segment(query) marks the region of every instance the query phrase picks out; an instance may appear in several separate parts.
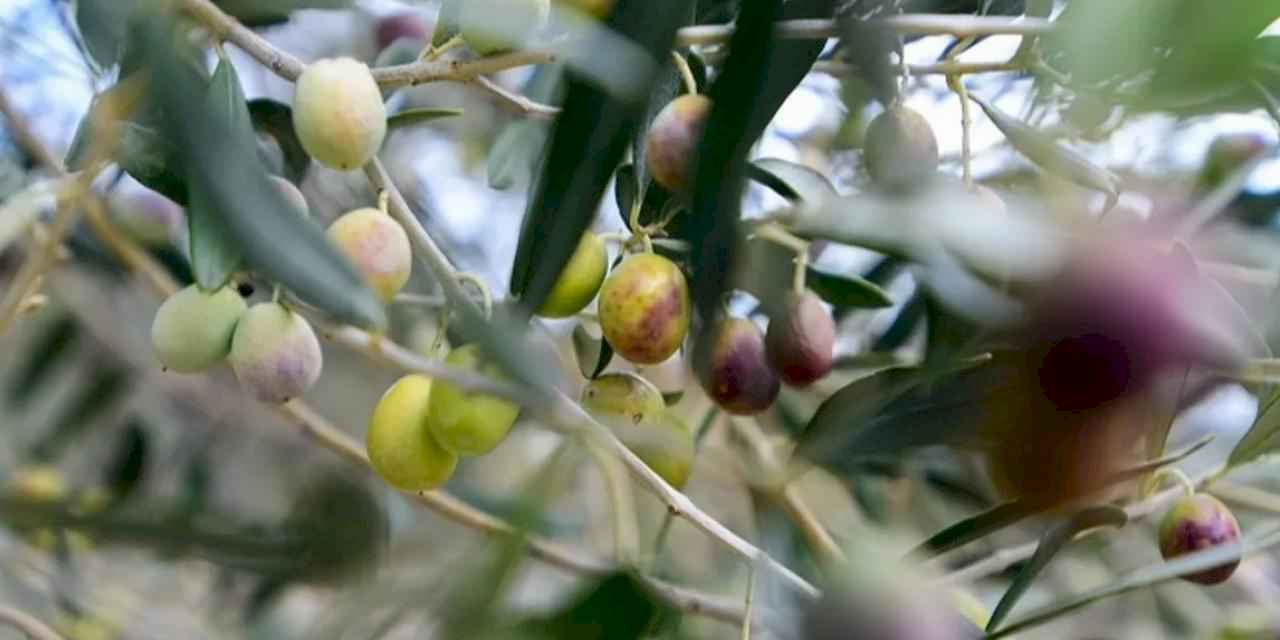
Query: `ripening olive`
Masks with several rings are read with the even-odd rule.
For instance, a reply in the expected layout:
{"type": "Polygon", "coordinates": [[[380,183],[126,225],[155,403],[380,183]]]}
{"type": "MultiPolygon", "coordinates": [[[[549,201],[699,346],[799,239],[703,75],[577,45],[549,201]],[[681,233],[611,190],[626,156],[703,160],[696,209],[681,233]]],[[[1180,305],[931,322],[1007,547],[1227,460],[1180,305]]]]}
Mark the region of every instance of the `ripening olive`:
{"type": "Polygon", "coordinates": [[[410,278],[412,264],[412,253],[408,235],[400,224],[382,211],[372,208],[363,208],[348,212],[334,221],[327,230],[327,237],[351,262],[367,283],[384,302],[390,302],[410,278]]]}
{"type": "Polygon", "coordinates": [[[637,424],[617,426],[614,430],[620,440],[655,472],[674,488],[681,489],[685,487],[692,472],[695,454],[695,443],[693,434],[686,424],[670,411],[662,410],[652,419],[637,424]]]}
{"type": "Polygon", "coordinates": [[[934,174],[940,161],[937,140],[927,120],[920,113],[902,106],[893,106],[875,118],[868,126],[864,142],[864,160],[868,174],[878,185],[893,190],[905,190],[917,186],[934,174]]]}
{"type": "Polygon", "coordinates": [[[743,318],[730,318],[722,322],[716,329],[709,342],[696,345],[694,353],[694,368],[705,391],[721,408],[732,414],[747,415],[758,413],[772,405],[780,390],[779,378],[766,360],[764,338],[754,323],[743,318]]]}
{"type": "MultiPolygon", "coordinates": [[[[1198,493],[1178,499],[1163,516],[1159,528],[1159,546],[1163,558],[1169,560],[1193,552],[1226,545],[1240,544],[1240,530],[1237,520],[1224,503],[1210,495],[1198,493]]],[[[1186,580],[1205,585],[1217,584],[1226,580],[1233,574],[1239,563],[1239,558],[1224,564],[1189,575],[1181,576],[1186,580]]]]}
{"type": "MultiPolygon", "coordinates": [[[[517,419],[520,407],[508,401],[488,394],[466,392],[454,384],[443,380],[436,380],[432,385],[429,402],[427,424],[436,441],[446,449],[458,455],[471,456],[484,454],[494,449],[506,436],[517,419]]],[[[490,376],[497,376],[501,373],[497,366],[484,362],[479,345],[469,344],[453,349],[445,360],[446,364],[483,373],[490,376]]]]}
{"type": "Polygon", "coordinates": [[[685,192],[691,185],[696,152],[712,106],[711,99],[699,94],[687,94],[678,97],[664,107],[654,118],[646,136],[646,162],[653,179],[668,190],[677,193],[685,192]]]}
{"type": "Polygon", "coordinates": [[[429,36],[429,30],[425,21],[415,12],[400,12],[380,18],[375,25],[375,38],[377,47],[380,52],[402,38],[417,43],[419,51],[429,36]]]}
{"type": "Polygon", "coordinates": [[[322,352],[316,335],[305,318],[278,303],[266,302],[249,307],[236,327],[228,359],[241,386],[260,401],[270,403],[282,403],[302,395],[316,382],[322,370],[322,352]]]}
{"type": "Polygon", "coordinates": [[[789,294],[781,314],[770,321],[766,336],[766,351],[770,365],[784,383],[803,388],[828,374],[832,368],[834,355],[835,327],[831,314],[816,295],[811,292],[789,294]]]}
{"type": "Polygon", "coordinates": [[[609,424],[637,424],[654,419],[665,410],[665,404],[661,393],[653,384],[636,374],[629,371],[605,374],[590,382],[582,392],[581,403],[584,408],[598,419],[609,424]]]}
{"type": "Polygon", "coordinates": [[[366,65],[352,58],[321,59],[307,66],[296,82],[292,111],[295,130],[304,149],[319,162],[331,168],[346,171],[362,167],[379,151],[386,133],[386,111],[380,90],[366,65]]]}
{"type": "Polygon", "coordinates": [[[246,303],[234,288],[224,287],[212,292],[201,291],[196,285],[191,285],[174,294],[164,301],[156,312],[151,329],[151,341],[154,352],[164,367],[183,373],[202,371],[226,357],[231,349],[233,336],[238,322],[246,311],[246,303]]]}
{"type": "Polygon", "coordinates": [[[687,333],[690,319],[690,303],[686,279],[678,266],[666,258],[655,254],[645,253],[633,255],[625,259],[603,283],[599,298],[599,316],[604,336],[615,352],[629,361],[639,364],[657,364],[667,359],[679,348],[687,333]]]}
{"type": "Polygon", "coordinates": [[[539,309],[537,314],[549,318],[563,318],[576,314],[588,305],[598,292],[607,272],[608,266],[608,257],[603,240],[596,234],[588,231],[584,234],[570,260],[559,275],[551,291],[539,309]]]}
{"type": "Polygon", "coordinates": [[[370,417],[366,439],[366,445],[371,464],[377,473],[391,486],[406,491],[419,491],[437,488],[445,484],[456,468],[457,456],[446,450],[437,443],[427,427],[427,418],[432,380],[424,375],[411,374],[403,377],[391,386],[378,401],[370,417]]]}

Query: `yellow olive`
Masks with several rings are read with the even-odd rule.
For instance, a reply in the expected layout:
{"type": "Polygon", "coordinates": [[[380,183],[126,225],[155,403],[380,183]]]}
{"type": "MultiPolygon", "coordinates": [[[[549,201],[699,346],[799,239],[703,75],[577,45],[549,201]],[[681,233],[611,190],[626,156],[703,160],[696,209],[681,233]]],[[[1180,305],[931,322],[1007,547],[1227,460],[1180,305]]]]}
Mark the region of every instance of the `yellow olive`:
{"type": "Polygon", "coordinates": [[[426,376],[411,374],[403,377],[390,387],[377,403],[370,417],[366,439],[367,451],[373,468],[390,486],[407,491],[419,491],[437,488],[445,484],[451,476],[456,466],[458,456],[446,450],[437,443],[427,427],[427,419],[432,380],[426,376]]]}
{"type": "Polygon", "coordinates": [[[550,318],[562,318],[574,315],[587,306],[596,295],[605,277],[608,266],[607,252],[603,240],[597,235],[588,231],[581,239],[579,244],[571,258],[559,275],[550,293],[538,311],[538,315],[550,318]]]}
{"type": "MultiPolygon", "coordinates": [[[[506,436],[515,422],[519,412],[518,406],[504,399],[487,394],[466,392],[454,384],[443,380],[433,382],[430,394],[427,423],[432,434],[445,449],[464,456],[481,455],[494,449],[506,436]]],[[[470,344],[453,349],[445,360],[446,364],[482,373],[492,377],[501,373],[497,366],[484,362],[478,345],[470,344]]]]}

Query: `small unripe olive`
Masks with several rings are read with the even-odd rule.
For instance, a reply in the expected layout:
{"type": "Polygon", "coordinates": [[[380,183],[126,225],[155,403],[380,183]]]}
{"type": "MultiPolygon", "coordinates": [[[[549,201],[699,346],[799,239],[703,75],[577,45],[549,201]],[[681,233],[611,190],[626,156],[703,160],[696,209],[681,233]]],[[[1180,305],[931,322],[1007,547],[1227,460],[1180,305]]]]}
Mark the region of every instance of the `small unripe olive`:
{"type": "MultiPolygon", "coordinates": [[[[1240,530],[1237,520],[1228,508],[1218,498],[1205,494],[1200,493],[1178,499],[1163,516],[1159,528],[1159,546],[1163,558],[1169,560],[1193,552],[1226,545],[1239,544],[1240,530]]],[[[1182,577],[1189,581],[1205,585],[1217,584],[1226,580],[1233,574],[1239,563],[1238,558],[1225,564],[1182,577]]]]}
{"type": "Polygon", "coordinates": [[[617,372],[603,375],[589,383],[582,392],[581,403],[584,408],[599,420],[608,424],[635,424],[656,419],[666,408],[661,392],[653,384],[636,374],[629,372],[617,372]]]}
{"type": "Polygon", "coordinates": [[[639,364],[657,364],[667,359],[679,348],[687,333],[690,319],[690,303],[686,279],[678,266],[666,258],[655,254],[643,253],[627,257],[604,282],[600,291],[598,313],[604,336],[615,352],[629,361],[639,364]]]}
{"type": "Polygon", "coordinates": [[[181,231],[185,220],[184,210],[176,203],[155,191],[141,187],[118,189],[112,192],[109,202],[109,211],[112,222],[126,235],[142,245],[156,247],[166,246],[172,243],[181,231]]]}
{"type": "Polygon", "coordinates": [[[903,190],[911,188],[927,180],[936,171],[939,161],[938,142],[926,118],[916,111],[902,106],[895,106],[876,117],[868,126],[864,142],[864,160],[868,174],[879,185],[894,190],[903,190]]]}
{"type": "Polygon", "coordinates": [[[562,318],[574,315],[587,306],[598,292],[607,272],[608,266],[608,256],[603,240],[597,235],[588,231],[583,236],[572,257],[558,277],[549,295],[538,310],[538,315],[550,318],[562,318]]]}
{"type": "Polygon", "coordinates": [[[375,155],[381,146],[386,132],[386,112],[380,90],[366,65],[351,58],[320,59],[307,66],[296,82],[292,113],[295,130],[304,149],[319,162],[331,168],[346,171],[361,167],[375,155]]]}
{"type": "Polygon", "coordinates": [[[780,390],[780,383],[777,375],[766,361],[764,338],[754,323],[747,319],[731,318],[722,322],[716,329],[709,342],[696,345],[694,359],[695,367],[704,390],[723,409],[731,414],[750,415],[763,411],[773,404],[780,390]]]}
{"type": "Polygon", "coordinates": [[[279,176],[271,176],[271,181],[285,197],[287,201],[296,212],[302,217],[309,217],[309,206],[303,194],[298,187],[291,182],[279,176]]]}
{"type": "Polygon", "coordinates": [[[260,401],[270,403],[284,403],[305,393],[318,380],[322,367],[322,353],[317,337],[306,319],[278,303],[266,302],[251,306],[237,325],[228,359],[242,387],[260,401]]]}
{"type": "Polygon", "coordinates": [[[352,263],[368,284],[384,302],[390,302],[410,278],[412,264],[412,253],[409,239],[403,227],[388,215],[375,208],[363,208],[346,213],[333,222],[327,230],[327,237],[352,263]]]}
{"type": "MultiPolygon", "coordinates": [[[[470,393],[445,380],[436,380],[431,387],[427,424],[436,441],[446,449],[459,455],[472,456],[484,454],[496,448],[506,436],[518,417],[519,407],[505,399],[482,393],[470,393]]],[[[484,362],[479,345],[467,344],[452,350],[445,360],[446,364],[479,372],[492,377],[500,375],[502,371],[495,365],[484,362]]]]}
{"type": "Polygon", "coordinates": [[[646,135],[646,163],[654,180],[670,191],[678,193],[686,191],[690,187],[696,152],[712,105],[710,98],[700,94],[687,94],[678,97],[664,107],[654,118],[646,135]]]}
{"type": "Polygon", "coordinates": [[[377,473],[391,486],[406,491],[418,491],[436,488],[446,484],[457,464],[457,456],[446,450],[437,443],[427,427],[427,418],[432,380],[424,375],[412,374],[403,377],[390,387],[376,404],[370,418],[366,439],[366,445],[371,464],[377,473]]]}
{"type": "Polygon", "coordinates": [[[547,20],[550,10],[550,0],[469,0],[462,4],[459,21],[461,35],[473,51],[481,55],[489,55],[510,50],[520,45],[547,20]]]}
{"type": "Polygon", "coordinates": [[[835,337],[835,326],[832,316],[817,296],[811,292],[800,294],[790,293],[780,316],[770,321],[766,336],[766,351],[770,365],[782,380],[791,386],[804,387],[827,375],[832,369],[835,337]]]}
{"type": "Polygon", "coordinates": [[[234,288],[226,287],[210,292],[201,291],[195,284],[177,292],[164,301],[156,312],[151,329],[151,343],[156,356],[165,368],[184,373],[203,371],[228,356],[237,324],[246,311],[246,303],[234,288]]]}

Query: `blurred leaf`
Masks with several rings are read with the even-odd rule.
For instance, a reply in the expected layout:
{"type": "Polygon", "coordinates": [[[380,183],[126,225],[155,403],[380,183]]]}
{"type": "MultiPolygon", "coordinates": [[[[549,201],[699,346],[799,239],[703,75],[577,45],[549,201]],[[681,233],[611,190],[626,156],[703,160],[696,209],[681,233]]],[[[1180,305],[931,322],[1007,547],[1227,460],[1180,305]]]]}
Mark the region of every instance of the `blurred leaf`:
{"type": "Polygon", "coordinates": [[[420,41],[416,38],[400,37],[378,53],[374,61],[370,66],[373,68],[394,66],[413,63],[418,61],[423,48],[420,41]]]}
{"type": "Polygon", "coordinates": [[[459,23],[461,6],[465,0],[443,0],[436,18],[436,22],[430,43],[432,47],[439,47],[454,37],[459,35],[460,29],[459,23]]]}
{"type": "Polygon", "coordinates": [[[102,69],[108,69],[116,64],[120,57],[130,14],[134,11],[135,0],[75,0],[75,13],[76,23],[85,46],[96,64],[102,69]]]}
{"type": "Polygon", "coordinates": [[[174,24],[165,16],[147,16],[140,41],[153,65],[153,98],[164,108],[164,133],[178,151],[190,185],[204,197],[244,256],[245,262],[261,274],[275,280],[306,302],[343,321],[367,327],[383,327],[386,321],[384,308],[349,262],[334,249],[317,226],[299,217],[269,176],[256,152],[256,142],[247,127],[237,127],[207,110],[199,77],[182,63],[172,47],[174,24]]]}
{"type": "MultiPolygon", "coordinates": [[[[204,290],[215,290],[226,284],[243,260],[242,251],[222,221],[213,198],[197,183],[193,183],[189,191],[189,203],[187,209],[191,265],[197,284],[204,290]]],[[[219,119],[240,136],[252,136],[250,115],[244,100],[234,67],[225,60],[221,60],[215,70],[209,86],[206,101],[209,116],[219,119]]]]}
{"type": "Polygon", "coordinates": [[[1041,538],[1034,554],[1022,567],[992,613],[985,629],[989,632],[997,629],[1011,611],[1013,607],[1056,554],[1079,533],[1085,530],[1103,526],[1122,527],[1127,523],[1128,517],[1126,512],[1118,507],[1107,505],[1086,508],[1072,515],[1069,519],[1048,529],[1041,538]]]}
{"type": "Polygon", "coordinates": [[[314,474],[303,488],[284,524],[285,530],[299,537],[302,543],[301,558],[304,568],[300,577],[310,580],[323,582],[347,580],[358,574],[372,573],[389,540],[390,524],[385,509],[366,487],[342,470],[328,469],[314,474]]]}
{"type": "MultiPolygon", "coordinates": [[[[489,185],[492,189],[506,190],[519,181],[527,180],[532,175],[543,155],[551,123],[534,119],[521,118],[507,124],[495,139],[489,151],[487,172],[489,185]]],[[[544,103],[559,102],[563,88],[562,67],[555,65],[543,65],[536,68],[523,90],[531,99],[544,103]]]]}
{"type": "Polygon", "coordinates": [[[775,104],[760,96],[776,92],[766,68],[774,49],[774,23],[782,14],[782,0],[763,0],[743,5],[729,44],[730,54],[709,93],[712,107],[696,153],[690,215],[681,237],[691,245],[691,298],[702,327],[694,346],[708,342],[707,334],[715,328],[714,319],[730,286],[739,255],[741,202],[745,186],[746,157],[759,132],[755,130],[757,123],[767,122],[781,103],[780,97],[775,104]]]}
{"type": "Polygon", "coordinates": [[[1017,151],[1048,172],[1070,180],[1082,186],[1105,193],[1112,202],[1117,198],[1120,187],[1119,178],[1110,172],[1095,165],[1077,152],[1059,144],[1051,138],[1030,126],[1000,111],[982,99],[970,94],[970,99],[977,104],[1017,151]]]}
{"type": "Polygon", "coordinates": [[[873,309],[893,306],[893,301],[883,289],[871,282],[853,274],[839,275],[809,267],[806,272],[806,282],[808,287],[824,300],[836,307],[847,307],[873,309]]]}
{"type": "Polygon", "coordinates": [[[1265,455],[1272,454],[1280,448],[1280,387],[1275,387],[1268,397],[1260,399],[1258,414],[1250,428],[1237,444],[1229,455],[1226,463],[1229,468],[1239,466],[1253,461],[1265,455]]]}
{"type": "Polygon", "coordinates": [[[586,379],[595,379],[607,367],[613,355],[613,351],[610,345],[604,339],[592,335],[580,322],[574,329],[572,336],[574,349],[580,371],[586,379]]]}
{"type": "Polygon", "coordinates": [[[122,122],[117,125],[119,139],[116,160],[120,167],[141,184],[162,194],[181,205],[186,205],[188,200],[187,186],[179,168],[174,161],[177,151],[152,128],[132,122],[122,122]]]}
{"type": "Polygon", "coordinates": [[[96,362],[87,367],[91,378],[79,388],[75,395],[59,405],[61,410],[51,422],[52,426],[42,439],[33,446],[31,456],[39,460],[48,461],[56,459],[70,443],[85,431],[105,410],[125,396],[129,386],[130,378],[129,373],[112,363],[96,362]]]}
{"type": "Polygon", "coordinates": [[[1039,625],[1103,599],[1145,588],[1204,571],[1241,558],[1250,553],[1259,552],[1280,543],[1280,521],[1273,520],[1259,525],[1243,537],[1241,544],[1229,544],[1194,552],[1181,557],[1138,569],[1093,590],[1041,608],[986,636],[993,639],[1009,636],[1039,625]]]}
{"type": "Polygon", "coordinates": [[[663,605],[652,598],[643,584],[629,573],[620,572],[605,577],[586,589],[583,594],[573,599],[570,604],[545,620],[535,622],[530,626],[545,633],[548,638],[572,638],[576,640],[638,640],[648,636],[663,617],[672,613],[663,605]]]}
{"type": "Polygon", "coordinates": [[[59,364],[67,360],[63,357],[70,355],[76,344],[79,332],[78,326],[74,318],[66,314],[59,314],[17,353],[9,357],[22,359],[7,389],[6,398],[15,410],[20,410],[33,400],[41,387],[48,380],[59,364]]]}
{"type": "Polygon", "coordinates": [[[255,130],[261,134],[266,134],[275,140],[281,150],[284,160],[285,178],[296,184],[301,182],[305,176],[310,164],[310,157],[303,148],[293,127],[291,106],[266,98],[258,98],[248,102],[248,110],[255,130]]]}
{"type": "Polygon", "coordinates": [[[679,403],[683,398],[685,394],[684,389],[679,391],[671,392],[665,392],[662,394],[665,405],[669,407],[679,403]]]}
{"type": "MultiPolygon", "coordinates": [[[[567,90],[537,185],[525,215],[510,278],[510,292],[520,298],[519,312],[526,315],[541,305],[574,251],[583,232],[590,226],[603,192],[639,123],[645,104],[641,101],[612,97],[572,72],[567,75],[567,90]]],[[[620,36],[631,40],[653,59],[668,55],[680,20],[689,5],[689,0],[619,0],[608,20],[608,26],[620,36]]],[[[630,70],[641,75],[634,83],[640,87],[651,87],[656,79],[654,67],[630,70]]]]}
{"type": "MultiPolygon", "coordinates": [[[[757,73],[762,75],[763,85],[758,93],[750,97],[748,102],[742,103],[752,105],[744,134],[746,139],[752,143],[763,134],[764,130],[792,91],[804,80],[826,45],[826,41],[822,39],[788,41],[785,46],[764,47],[767,56],[757,68],[757,73]]],[[[838,0],[787,0],[781,8],[780,20],[819,19],[832,18],[838,0]]],[[[756,46],[762,45],[765,41],[757,41],[756,46]]]]}
{"type": "Polygon", "coordinates": [[[251,27],[267,26],[286,21],[292,12],[303,9],[325,9],[332,10],[350,8],[355,0],[213,0],[221,9],[251,27]]]}
{"type": "MultiPolygon", "coordinates": [[[[659,184],[651,181],[644,193],[644,200],[640,207],[637,222],[642,226],[653,225],[686,205],[659,184]]],[[[637,193],[636,186],[638,182],[633,164],[625,164],[618,169],[615,175],[615,201],[618,207],[619,218],[625,228],[630,228],[630,215],[637,193]]],[[[685,216],[675,215],[665,227],[667,234],[678,236],[683,232],[685,216]]]]}
{"type": "Polygon", "coordinates": [[[139,486],[146,470],[149,448],[146,428],[142,422],[135,417],[121,433],[112,456],[105,468],[105,486],[111,493],[111,498],[114,503],[127,499],[139,486]]]}
{"type": "Polygon", "coordinates": [[[749,166],[748,173],[751,178],[760,182],[785,198],[791,200],[814,201],[838,195],[834,187],[826,177],[808,166],[775,158],[766,158],[753,161],[749,166]]]}
{"type": "Polygon", "coordinates": [[[387,119],[387,130],[410,127],[442,118],[458,116],[462,115],[463,110],[459,108],[416,108],[404,110],[391,116],[387,119]]]}
{"type": "Polygon", "coordinates": [[[888,328],[877,338],[873,345],[873,351],[890,351],[898,349],[907,341],[927,315],[926,303],[923,294],[917,291],[903,305],[888,328]]]}

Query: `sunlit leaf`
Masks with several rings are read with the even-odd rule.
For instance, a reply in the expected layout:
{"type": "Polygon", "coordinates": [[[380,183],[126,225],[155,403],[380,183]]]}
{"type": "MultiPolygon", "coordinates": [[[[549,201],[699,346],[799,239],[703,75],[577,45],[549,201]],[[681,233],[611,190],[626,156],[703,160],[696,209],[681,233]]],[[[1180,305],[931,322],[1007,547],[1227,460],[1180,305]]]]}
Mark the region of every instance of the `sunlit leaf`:
{"type": "Polygon", "coordinates": [[[853,274],[839,275],[809,267],[806,272],[806,285],[825,301],[837,307],[868,308],[882,308],[892,306],[894,302],[883,289],[871,282],[853,274]]]}

